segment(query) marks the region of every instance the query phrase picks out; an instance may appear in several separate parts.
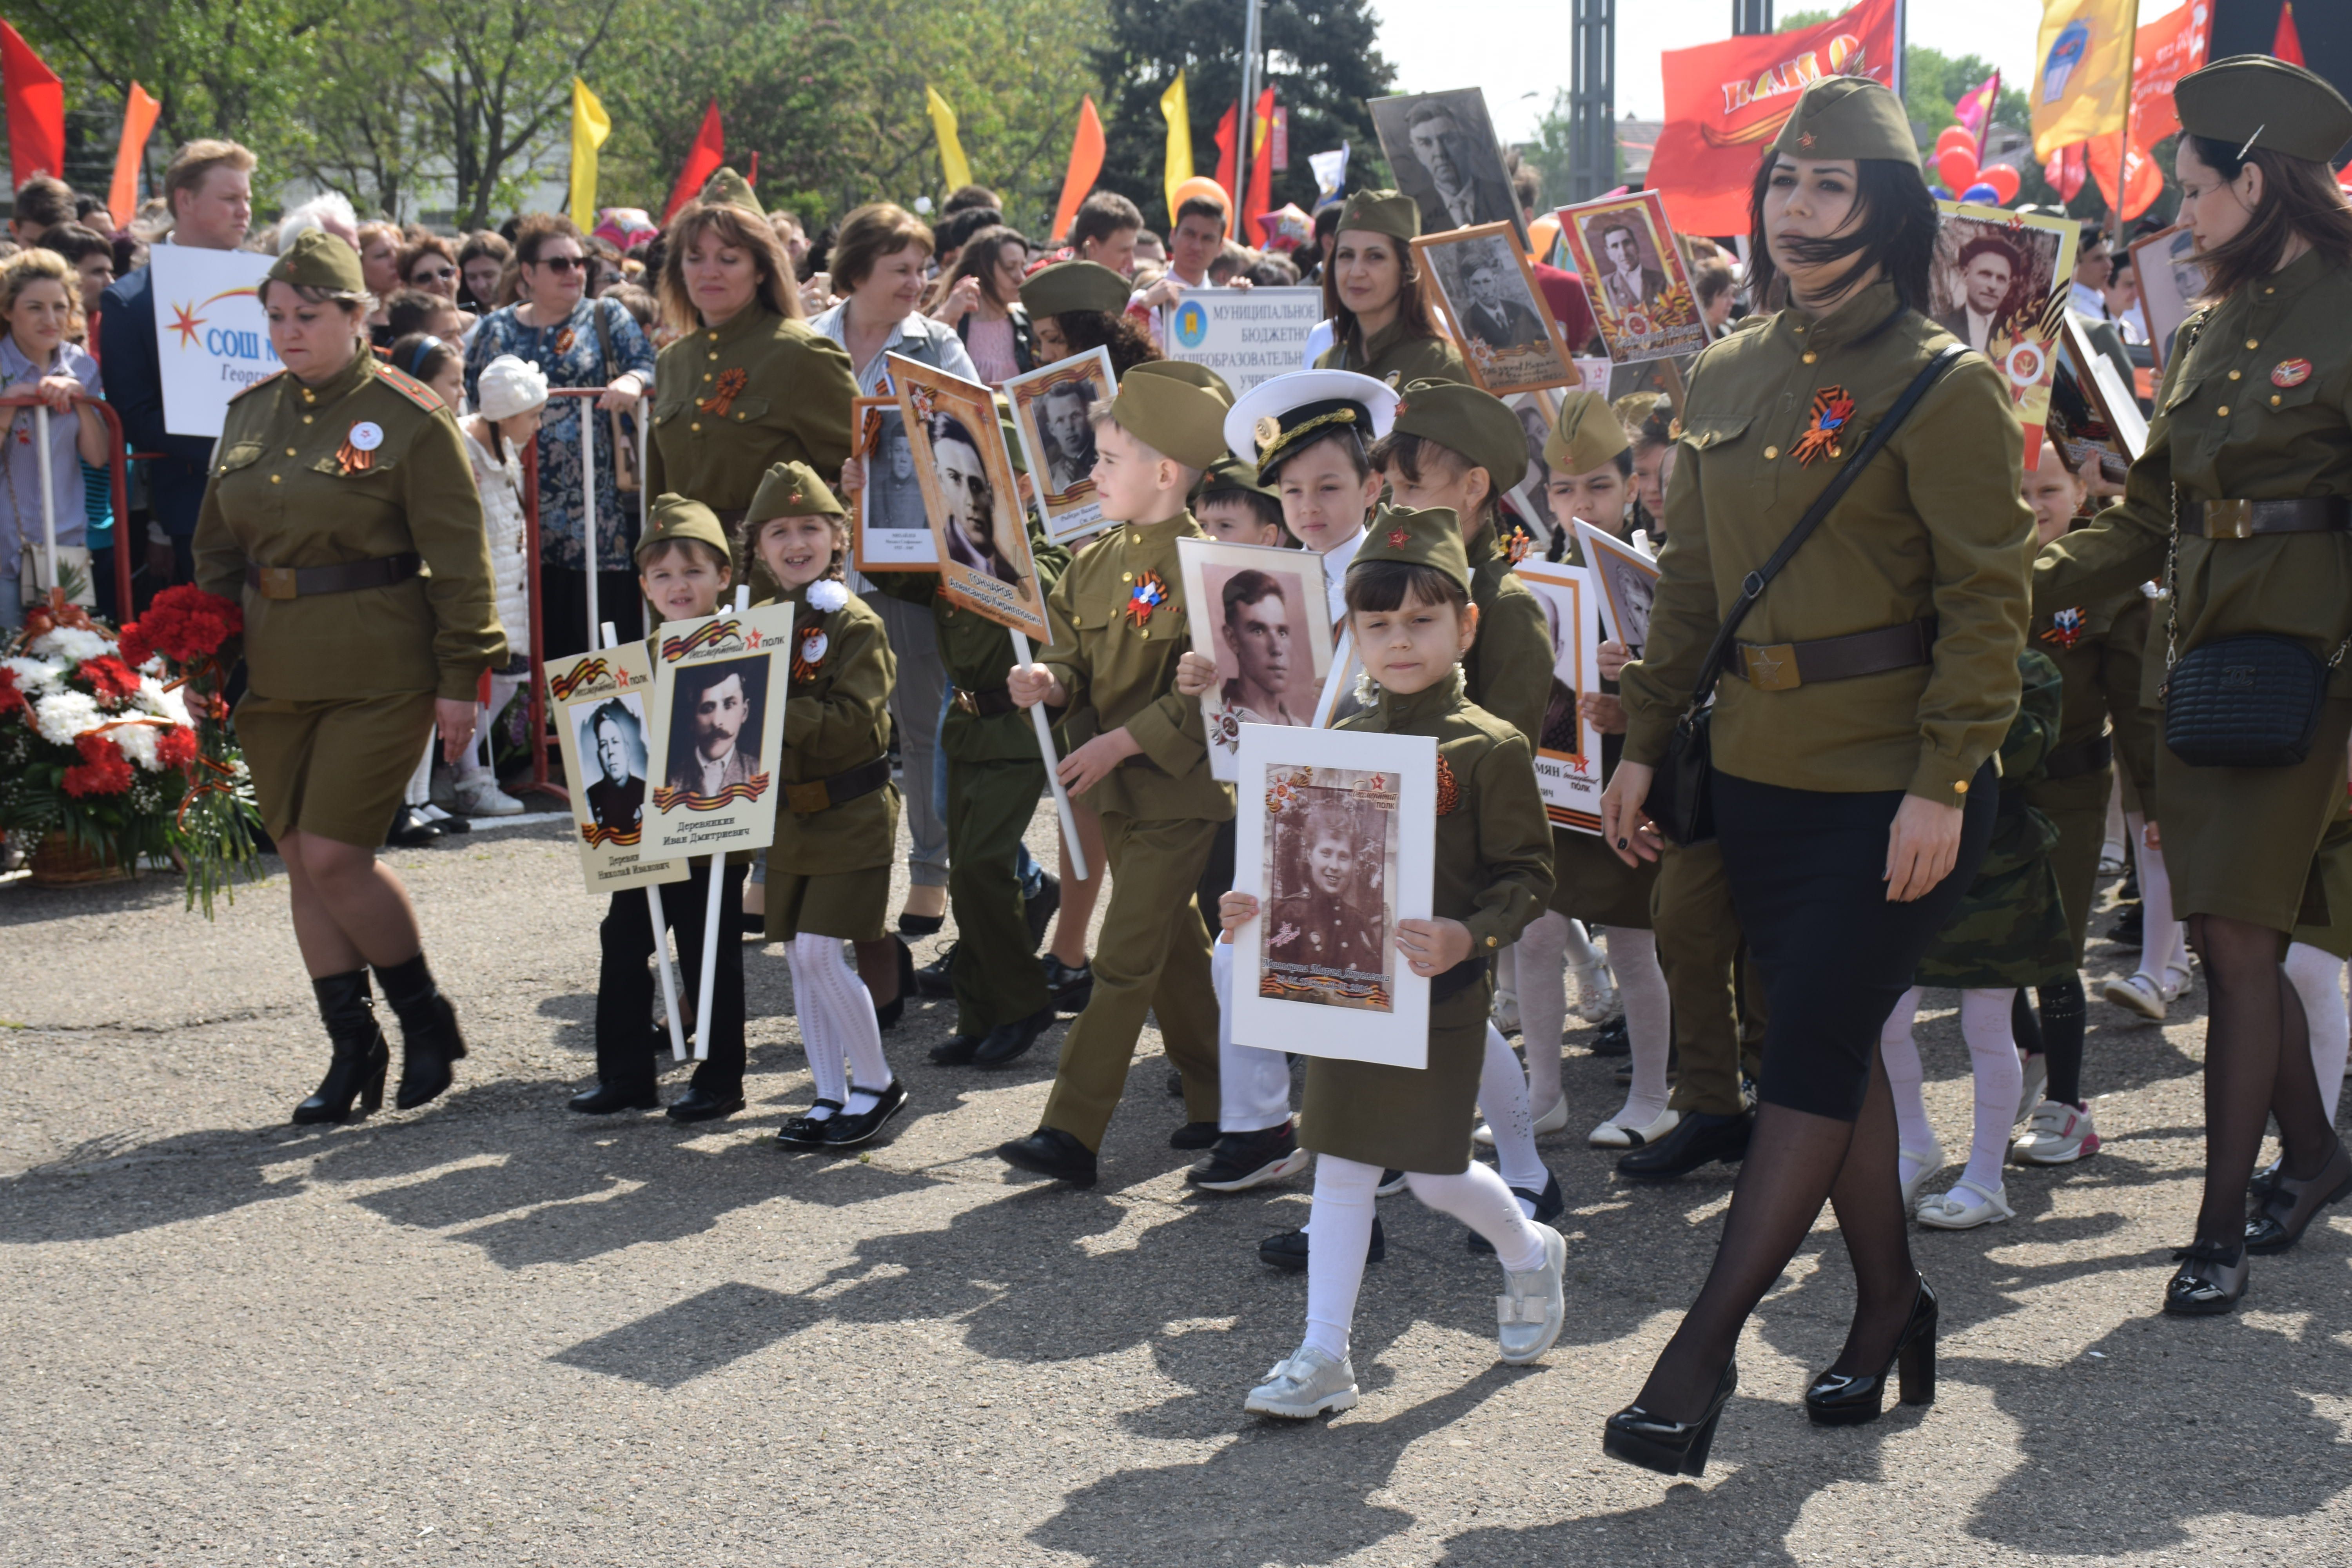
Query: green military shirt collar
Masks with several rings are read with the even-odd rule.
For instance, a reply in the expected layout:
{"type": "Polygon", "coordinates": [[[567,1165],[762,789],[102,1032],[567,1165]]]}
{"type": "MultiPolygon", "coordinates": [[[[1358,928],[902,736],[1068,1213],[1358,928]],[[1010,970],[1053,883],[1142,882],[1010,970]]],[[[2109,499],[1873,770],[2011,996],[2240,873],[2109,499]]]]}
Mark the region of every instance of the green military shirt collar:
{"type": "Polygon", "coordinates": [[[1781,311],[1774,330],[1784,336],[1784,343],[1798,350],[1823,353],[1853,345],[1872,336],[1903,310],[1893,283],[1882,279],[1868,285],[1824,316],[1811,319],[1794,308],[1781,311]]]}
{"type": "Polygon", "coordinates": [[[1367,339],[1359,338],[1358,345],[1350,351],[1349,359],[1360,359],[1362,364],[1369,365],[1378,363],[1405,338],[1405,322],[1401,312],[1399,317],[1367,339]]]}
{"type": "Polygon", "coordinates": [[[1126,531],[1126,542],[1134,547],[1156,549],[1171,547],[1174,541],[1181,538],[1204,536],[1188,508],[1170,519],[1150,523],[1127,522],[1123,526],[1126,531]]]}
{"type": "Polygon", "coordinates": [[[724,349],[756,336],[765,336],[772,332],[772,324],[778,318],[756,298],[718,328],[702,328],[698,334],[710,348],[724,349]]]}
{"type": "Polygon", "coordinates": [[[1501,552],[1492,510],[1488,509],[1478,528],[1465,539],[1467,563],[1474,569],[1498,557],[1501,552]]]}
{"type": "Polygon", "coordinates": [[[1381,687],[1375,706],[1383,729],[1390,733],[1409,733],[1422,731],[1460,706],[1465,677],[1458,665],[1449,677],[1438,680],[1422,690],[1409,695],[1399,695],[1381,687]]]}
{"type": "Polygon", "coordinates": [[[289,400],[306,411],[317,411],[331,406],[375,377],[375,364],[373,352],[362,343],[356,351],[350,363],[338,374],[315,386],[303,382],[289,371],[287,374],[289,400]]]}

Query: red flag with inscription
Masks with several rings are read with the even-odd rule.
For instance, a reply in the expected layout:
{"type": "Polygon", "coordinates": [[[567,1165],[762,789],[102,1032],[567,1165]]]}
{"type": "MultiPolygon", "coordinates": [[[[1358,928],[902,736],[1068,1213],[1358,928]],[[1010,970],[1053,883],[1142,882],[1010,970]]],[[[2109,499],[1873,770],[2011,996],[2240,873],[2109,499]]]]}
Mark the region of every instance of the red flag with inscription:
{"type": "Polygon", "coordinates": [[[0,21],[0,73],[5,75],[5,109],[12,163],[12,186],[20,186],[37,174],[60,174],[64,157],[64,114],[61,79],[12,26],[0,21]]]}
{"type": "Polygon", "coordinates": [[[1858,74],[1894,86],[1898,0],[1865,0],[1828,21],[1780,34],[1742,37],[1661,55],[1666,119],[1653,156],[1646,184],[1661,192],[1674,226],[1684,234],[1736,235],[1748,231],[1748,196],[1761,154],[1784,124],[1804,86],[1825,74],[1858,74]]]}
{"type": "Polygon", "coordinates": [[[2157,144],[2180,129],[2174,100],[2174,86],[2179,78],[2205,65],[2210,41],[2210,15],[2206,5],[2189,4],[2137,30],[2134,47],[2133,77],[2126,133],[2097,139],[2086,144],[2088,171],[2110,207],[2129,222],[2145,214],[2162,194],[2162,176],[2154,152],[2157,144]]]}

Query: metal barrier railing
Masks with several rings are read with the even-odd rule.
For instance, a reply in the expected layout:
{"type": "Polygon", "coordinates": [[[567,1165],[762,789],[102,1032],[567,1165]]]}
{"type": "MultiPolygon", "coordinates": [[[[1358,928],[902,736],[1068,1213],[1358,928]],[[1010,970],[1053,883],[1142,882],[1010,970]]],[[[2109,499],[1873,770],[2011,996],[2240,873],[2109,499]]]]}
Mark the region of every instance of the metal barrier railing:
{"type": "MultiPolygon", "coordinates": [[[[115,532],[114,558],[118,620],[129,618],[132,606],[128,516],[127,450],[120,416],[103,399],[78,391],[73,403],[95,408],[108,428],[110,450],[108,456],[115,532]]],[[[15,408],[30,407],[35,410],[35,436],[43,511],[44,548],[41,560],[47,580],[37,584],[43,593],[57,586],[57,521],[48,423],[53,416],[47,403],[34,395],[0,397],[0,407],[15,408]]]]}

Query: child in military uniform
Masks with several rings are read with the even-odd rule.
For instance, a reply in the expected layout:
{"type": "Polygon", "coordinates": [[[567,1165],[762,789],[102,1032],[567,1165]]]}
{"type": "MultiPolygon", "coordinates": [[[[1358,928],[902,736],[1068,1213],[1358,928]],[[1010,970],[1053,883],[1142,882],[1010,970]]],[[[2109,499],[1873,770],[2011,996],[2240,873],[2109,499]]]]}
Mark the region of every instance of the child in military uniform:
{"type": "MultiPolygon", "coordinates": [[[[1244,1401],[1250,1412],[1295,1419],[1353,1406],[1359,1397],[1348,1344],[1383,1169],[1401,1169],[1417,1198],[1461,1220],[1492,1247],[1506,1273],[1497,1300],[1500,1357],[1514,1365],[1532,1362],[1551,1347],[1562,1326],[1565,1242],[1555,1229],[1528,1218],[1499,1174],[1469,1158],[1490,1004],[1492,957],[1541,909],[1549,886],[1550,834],[1526,740],[1512,726],[1465,700],[1457,662],[1479,632],[1463,540],[1452,511],[1384,509],[1348,574],[1349,624],[1380,697],[1340,728],[1433,737],[1438,743],[1438,804],[1432,916],[1397,921],[1396,950],[1430,985],[1430,1040],[1424,1070],[1319,1058],[1309,1063],[1300,1142],[1318,1154],[1305,1341],[1244,1401]]],[[[1262,915],[1255,897],[1229,892],[1221,902],[1221,920],[1230,942],[1262,915]]]]}
{"type": "Polygon", "coordinates": [[[1264,546],[1278,546],[1292,543],[1284,531],[1282,506],[1277,494],[1259,482],[1255,466],[1228,455],[1222,458],[1206,471],[1195,510],[1197,521],[1206,535],[1223,542],[1264,546]]]}
{"type": "MultiPolygon", "coordinates": [[[[665,1032],[648,1029],[656,984],[647,963],[656,948],[647,903],[637,889],[614,892],[599,931],[601,952],[595,1017],[598,1084],[569,1100],[571,1110],[593,1115],[659,1108],[654,1052],[668,1047],[665,1032]]],[[[716,515],[700,502],[666,492],[650,508],[647,530],[635,550],[640,591],[659,623],[698,619],[717,613],[732,579],[728,538],[716,515]]],[[[745,1056],[745,1011],[740,891],[747,868],[723,864],[708,1058],[698,1064],[688,1093],[668,1109],[678,1121],[708,1121],[740,1108],[745,1056]]],[[[713,864],[709,857],[694,857],[686,880],[658,885],[665,923],[676,936],[682,973],[698,974],[713,864]]],[[[602,778],[590,788],[592,801],[608,786],[602,778]]],[[[629,806],[641,807],[644,784],[637,779],[637,799],[629,806]]]]}

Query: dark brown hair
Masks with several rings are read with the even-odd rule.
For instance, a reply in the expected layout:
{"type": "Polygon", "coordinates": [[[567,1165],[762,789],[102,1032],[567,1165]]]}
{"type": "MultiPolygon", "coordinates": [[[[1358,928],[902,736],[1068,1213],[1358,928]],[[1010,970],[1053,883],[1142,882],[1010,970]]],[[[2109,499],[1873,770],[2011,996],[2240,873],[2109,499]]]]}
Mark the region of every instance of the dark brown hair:
{"type": "Polygon", "coordinates": [[[1458,614],[1470,603],[1467,592],[1452,576],[1433,567],[1414,563],[1384,560],[1357,561],[1349,565],[1344,580],[1344,601],[1349,613],[1392,611],[1407,605],[1449,605],[1458,614]]]}
{"type": "Polygon", "coordinates": [[[700,321],[684,280],[685,254],[694,240],[707,232],[722,244],[751,254],[759,275],[755,296],[763,309],[789,320],[802,320],[803,313],[789,261],[774,228],[763,216],[726,202],[697,202],[683,209],[668,230],[656,293],[664,317],[673,324],[690,331],[700,321]]]}
{"type": "MultiPolygon", "coordinates": [[[[1436,440],[1408,432],[1392,431],[1373,444],[1367,454],[1369,464],[1384,474],[1393,468],[1410,483],[1419,484],[1423,467],[1447,468],[1457,476],[1465,475],[1473,468],[1485,469],[1461,452],[1436,440]]],[[[1496,516],[1500,496],[1495,474],[1487,472],[1487,492],[1482,503],[1481,518],[1496,516]]]]}
{"type": "MultiPolygon", "coordinates": [[[[1403,340],[1435,338],[1438,334],[1430,312],[1425,281],[1418,267],[1410,243],[1382,233],[1377,237],[1396,250],[1401,272],[1397,322],[1404,328],[1403,340]]],[[[1356,315],[1340,301],[1337,281],[1337,249],[1340,230],[1334,230],[1331,256],[1323,268],[1322,285],[1324,310],[1334,322],[1334,342],[1344,345],[1358,339],[1356,315]]]]}
{"type": "Polygon", "coordinates": [[[587,254],[585,240],[571,218],[563,214],[532,213],[524,216],[518,225],[513,240],[513,259],[518,267],[536,264],[545,245],[556,238],[569,238],[581,246],[583,257],[587,254]]]}
{"type": "Polygon", "coordinates": [[[2244,228],[2234,237],[2189,258],[2206,268],[2210,297],[2219,299],[2278,269],[2292,238],[2298,235],[2338,265],[2352,264],[2352,206],[2331,168],[2322,163],[2299,158],[2263,146],[2255,146],[2242,159],[2236,147],[2210,138],[2192,137],[2196,156],[2226,182],[2234,181],[2249,163],[2263,171],[2264,193],[2244,228]]]}
{"type": "Polygon", "coordinates": [[[985,226],[970,236],[961,248],[954,269],[939,289],[941,299],[964,277],[977,278],[982,289],[997,307],[1005,308],[1019,302],[1018,294],[1009,300],[998,295],[993,275],[1004,246],[1017,243],[1026,250],[1031,247],[1028,238],[1019,231],[1000,222],[985,226]]]}
{"type": "Polygon", "coordinates": [[[1108,349],[1116,376],[1123,377],[1134,364],[1160,360],[1162,356],[1134,321],[1123,313],[1078,310],[1059,313],[1054,317],[1072,355],[1100,346],[1108,349]]]}
{"type": "MultiPolygon", "coordinates": [[[[1874,267],[1892,283],[1903,306],[1924,314],[1929,300],[1928,277],[1937,233],[1938,211],[1919,170],[1911,163],[1887,159],[1857,159],[1853,207],[1847,226],[1836,235],[1791,242],[1791,247],[1809,264],[1823,265],[1852,257],[1852,263],[1824,288],[1823,298],[1834,298],[1874,267]]],[[[1764,219],[1765,202],[1781,153],[1768,147],[1751,185],[1749,298],[1758,310],[1780,310],[1790,290],[1769,253],[1764,219]]]]}
{"type": "Polygon", "coordinates": [[[830,287],[836,295],[846,295],[866,280],[881,259],[912,244],[920,246],[927,254],[936,252],[936,243],[930,227],[895,203],[880,202],[857,208],[845,218],[831,250],[830,287]]]}
{"type": "Polygon", "coordinates": [[[411,241],[400,250],[396,265],[399,278],[404,284],[411,283],[410,273],[415,263],[429,255],[438,257],[449,262],[454,268],[459,267],[457,251],[448,239],[439,235],[426,234],[411,241]]]}

